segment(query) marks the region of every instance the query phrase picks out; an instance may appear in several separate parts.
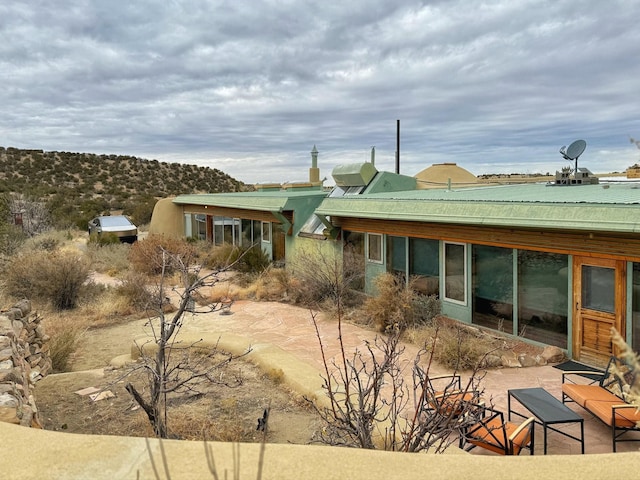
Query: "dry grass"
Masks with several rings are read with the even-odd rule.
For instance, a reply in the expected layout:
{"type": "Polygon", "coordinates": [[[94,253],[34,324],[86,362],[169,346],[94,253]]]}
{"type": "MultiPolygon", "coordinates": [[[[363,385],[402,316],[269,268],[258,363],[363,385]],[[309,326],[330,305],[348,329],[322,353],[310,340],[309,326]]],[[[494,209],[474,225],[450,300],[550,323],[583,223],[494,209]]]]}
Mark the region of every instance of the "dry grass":
{"type": "Polygon", "coordinates": [[[52,361],[52,368],[54,373],[64,372],[68,370],[73,355],[76,351],[86,328],[83,323],[70,318],[58,318],[54,321],[49,321],[45,323],[45,331],[51,337],[48,343],[49,349],[49,354],[52,361]]]}

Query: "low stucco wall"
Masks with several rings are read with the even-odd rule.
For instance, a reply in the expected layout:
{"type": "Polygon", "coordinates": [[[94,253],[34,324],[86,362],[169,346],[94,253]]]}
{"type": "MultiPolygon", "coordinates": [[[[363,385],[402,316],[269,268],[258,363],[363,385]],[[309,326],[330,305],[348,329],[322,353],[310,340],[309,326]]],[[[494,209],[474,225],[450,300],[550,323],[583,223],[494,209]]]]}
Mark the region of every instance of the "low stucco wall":
{"type": "MultiPolygon", "coordinates": [[[[0,470],[3,478],[40,479],[175,479],[214,479],[209,466],[212,458],[220,478],[257,478],[260,453],[260,444],[236,444],[149,439],[126,437],[76,435],[25,428],[16,425],[0,423],[0,438],[9,439],[11,444],[0,454],[0,470]],[[168,469],[168,475],[163,466],[165,461],[168,469]]],[[[634,478],[640,458],[640,453],[625,453],[594,455],[505,457],[477,455],[446,455],[413,454],[319,446],[280,445],[265,445],[262,480],[327,480],[338,479],[361,480],[401,478],[407,480],[431,478],[485,480],[559,478],[571,480],[618,478],[634,478]]]]}
{"type": "MultiPolygon", "coordinates": [[[[238,444],[149,439],[129,437],[79,435],[26,428],[17,425],[0,423],[0,437],[8,442],[0,454],[0,478],[50,479],[213,479],[210,466],[214,462],[219,478],[257,478],[261,452],[260,444],[238,444]]],[[[401,478],[405,480],[430,478],[483,480],[559,478],[565,480],[617,478],[633,478],[640,462],[640,453],[625,453],[594,455],[503,457],[499,456],[462,454],[455,448],[442,455],[400,453],[311,445],[267,444],[264,448],[262,480],[325,480],[338,479],[363,480],[401,478]]],[[[252,351],[247,358],[266,370],[276,368],[283,369],[285,381],[294,391],[309,396],[322,396],[321,381],[318,371],[276,346],[256,343],[246,337],[222,333],[181,334],[181,341],[186,347],[194,342],[219,343],[220,348],[236,353],[243,353],[251,345],[252,351]]],[[[133,344],[130,354],[114,359],[113,364],[119,366],[132,361],[140,354],[139,348],[133,344]]],[[[145,338],[136,340],[136,344],[154,348],[145,338]]]]}

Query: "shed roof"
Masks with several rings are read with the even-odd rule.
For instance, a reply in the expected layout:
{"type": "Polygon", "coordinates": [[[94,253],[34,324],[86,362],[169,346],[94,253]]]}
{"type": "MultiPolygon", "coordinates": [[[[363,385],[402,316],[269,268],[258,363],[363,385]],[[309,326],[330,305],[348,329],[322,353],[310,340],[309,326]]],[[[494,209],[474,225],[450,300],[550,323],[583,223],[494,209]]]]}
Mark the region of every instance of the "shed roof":
{"type": "Polygon", "coordinates": [[[217,207],[221,207],[262,211],[279,212],[293,210],[295,205],[302,201],[309,199],[319,199],[327,196],[327,192],[320,190],[313,191],[307,190],[300,191],[290,190],[280,190],[276,191],[241,192],[212,194],[189,194],[177,196],[172,202],[182,205],[203,205],[217,207]]]}

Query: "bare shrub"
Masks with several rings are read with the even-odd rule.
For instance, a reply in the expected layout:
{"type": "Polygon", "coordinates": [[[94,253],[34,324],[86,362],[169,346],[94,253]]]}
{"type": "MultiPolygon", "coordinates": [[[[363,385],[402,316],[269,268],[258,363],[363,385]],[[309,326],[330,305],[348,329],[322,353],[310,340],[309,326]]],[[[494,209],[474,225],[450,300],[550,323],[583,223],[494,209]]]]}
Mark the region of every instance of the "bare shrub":
{"type": "Polygon", "coordinates": [[[76,307],[82,292],[84,284],[89,280],[89,265],[87,261],[73,252],[65,251],[50,252],[46,251],[35,251],[30,253],[17,255],[12,260],[6,273],[5,284],[8,292],[15,297],[36,298],[46,298],[57,310],[64,310],[76,307]]]}
{"type": "Polygon", "coordinates": [[[171,237],[160,235],[150,235],[145,240],[140,240],[132,245],[129,255],[129,259],[132,267],[135,271],[148,275],[170,275],[179,268],[179,263],[191,264],[197,255],[197,251],[191,243],[171,237]],[[166,265],[167,258],[175,260],[166,265]],[[165,256],[168,252],[169,257],[165,256]]]}
{"type": "Polygon", "coordinates": [[[403,367],[406,363],[402,358],[404,349],[399,346],[400,333],[398,329],[388,330],[388,334],[377,338],[374,345],[365,341],[364,350],[348,353],[342,340],[341,320],[338,321],[339,353],[333,361],[326,358],[325,347],[314,315],[312,315],[324,365],[324,389],[329,401],[329,407],[319,407],[316,402],[312,402],[325,425],[317,434],[317,441],[328,444],[361,448],[411,452],[428,451],[442,452],[452,443],[454,435],[475,421],[477,410],[470,399],[477,399],[482,395],[481,381],[483,376],[478,369],[472,371],[466,385],[454,385],[453,381],[444,387],[444,396],[433,387],[429,373],[434,354],[433,343],[425,346],[414,360],[411,371],[412,385],[406,383],[403,367]],[[426,367],[422,362],[426,357],[426,367]]]}
{"type": "Polygon", "coordinates": [[[130,376],[136,372],[145,373],[146,385],[142,391],[131,380],[124,387],[146,414],[156,436],[167,439],[169,435],[167,412],[167,403],[168,395],[191,393],[199,394],[199,386],[204,382],[228,386],[238,385],[242,381],[238,378],[227,378],[220,372],[233,360],[242,356],[223,352],[215,346],[209,348],[204,352],[192,352],[192,347],[199,347],[198,342],[191,345],[177,345],[177,337],[183,325],[185,315],[189,312],[193,315],[218,311],[224,307],[219,303],[195,308],[195,298],[203,288],[210,288],[219,282],[219,270],[201,276],[201,266],[191,263],[194,257],[181,252],[174,253],[161,249],[161,274],[153,292],[149,321],[154,337],[139,346],[142,361],[126,374],[130,376]],[[180,272],[183,288],[171,288],[180,297],[177,309],[170,316],[165,309],[168,286],[165,284],[169,270],[180,272]]]}

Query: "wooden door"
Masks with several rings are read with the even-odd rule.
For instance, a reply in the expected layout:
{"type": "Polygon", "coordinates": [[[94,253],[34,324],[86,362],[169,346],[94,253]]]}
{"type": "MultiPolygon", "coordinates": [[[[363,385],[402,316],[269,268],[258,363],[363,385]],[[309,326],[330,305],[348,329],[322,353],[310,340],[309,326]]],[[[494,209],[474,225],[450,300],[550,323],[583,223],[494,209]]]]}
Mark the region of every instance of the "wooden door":
{"type": "Polygon", "coordinates": [[[273,261],[285,261],[285,234],[282,230],[280,224],[275,224],[274,222],[272,231],[273,249],[272,256],[273,254],[273,261]]]}
{"type": "Polygon", "coordinates": [[[626,263],[620,260],[584,257],[574,257],[573,264],[573,300],[574,304],[573,327],[573,357],[577,360],[596,366],[600,366],[606,364],[610,355],[615,353],[611,341],[611,328],[615,328],[624,338],[625,334],[626,286],[626,263]]]}

